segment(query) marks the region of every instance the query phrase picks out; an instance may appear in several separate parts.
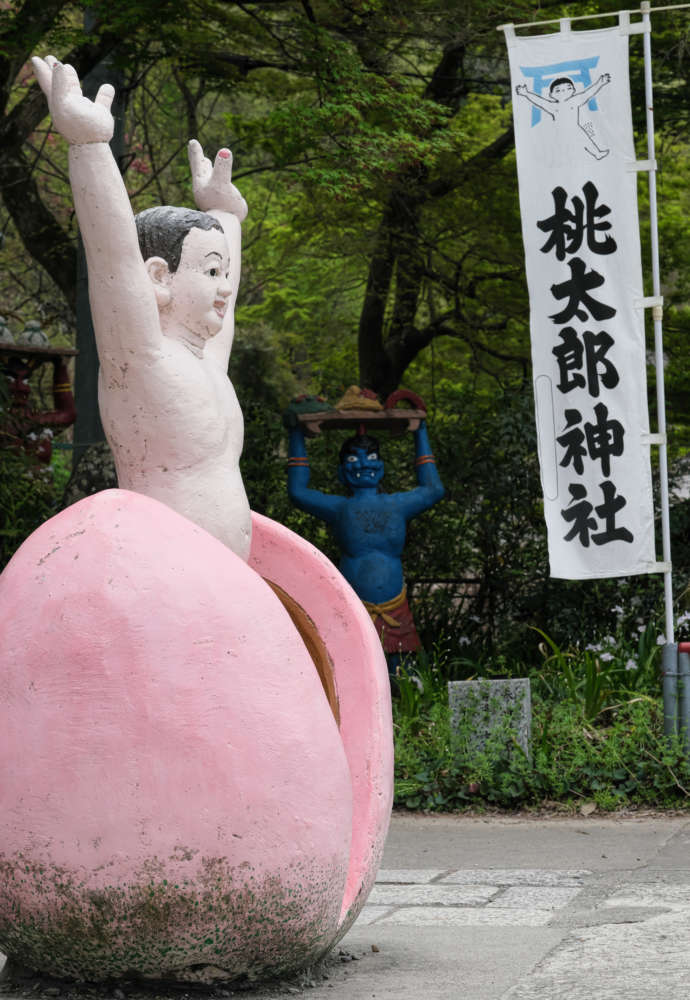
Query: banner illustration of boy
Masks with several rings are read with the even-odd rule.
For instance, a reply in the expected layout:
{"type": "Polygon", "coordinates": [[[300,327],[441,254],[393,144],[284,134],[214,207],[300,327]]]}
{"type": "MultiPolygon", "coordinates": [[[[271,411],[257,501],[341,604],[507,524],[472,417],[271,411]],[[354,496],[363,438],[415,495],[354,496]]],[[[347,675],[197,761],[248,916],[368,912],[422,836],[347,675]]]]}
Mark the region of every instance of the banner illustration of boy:
{"type": "Polygon", "coordinates": [[[554,79],[549,86],[549,97],[544,97],[528,89],[527,84],[518,84],[515,88],[517,95],[525,98],[536,107],[551,117],[558,127],[561,133],[567,130],[570,134],[575,127],[583,134],[577,137],[583,142],[585,150],[598,160],[607,156],[611,150],[600,148],[594,140],[593,127],[590,121],[582,122],[581,111],[602,88],[612,80],[610,74],[604,73],[596,81],[578,93],[572,79],[565,76],[554,79]]]}

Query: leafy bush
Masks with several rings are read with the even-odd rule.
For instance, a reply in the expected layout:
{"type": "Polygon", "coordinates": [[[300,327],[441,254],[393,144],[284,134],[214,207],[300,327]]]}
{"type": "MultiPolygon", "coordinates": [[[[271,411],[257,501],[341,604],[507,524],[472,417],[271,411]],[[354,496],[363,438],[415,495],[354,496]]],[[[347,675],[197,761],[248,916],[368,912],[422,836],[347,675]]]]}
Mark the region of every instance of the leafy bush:
{"type": "Polygon", "coordinates": [[[63,489],[69,472],[67,461],[59,452],[54,452],[51,465],[41,465],[25,455],[0,447],[0,571],[6,565],[16,550],[33,531],[58,511],[63,489]]]}
{"type": "Polygon", "coordinates": [[[531,760],[516,750],[516,743],[498,731],[482,750],[472,750],[471,728],[452,731],[448,706],[438,700],[426,714],[423,725],[398,715],[395,724],[396,763],[395,776],[395,805],[412,809],[447,810],[485,805],[514,808],[556,801],[569,805],[591,799],[604,811],[630,804],[660,807],[690,805],[690,763],[678,740],[666,740],[663,735],[663,708],[659,700],[644,695],[623,705],[605,726],[593,727],[583,720],[579,705],[564,701],[554,706],[539,697],[533,698],[533,736],[531,760]]]}
{"type": "Polygon", "coordinates": [[[651,622],[640,632],[636,649],[632,649],[633,643],[628,634],[609,636],[595,644],[590,644],[582,650],[563,651],[549,636],[537,629],[545,641],[540,647],[545,659],[544,666],[535,679],[538,686],[545,690],[553,703],[567,698],[572,705],[579,705],[584,719],[590,723],[607,711],[613,711],[632,698],[636,692],[659,694],[659,676],[657,670],[661,649],[657,627],[651,622]]]}
{"type": "Polygon", "coordinates": [[[636,650],[613,637],[596,649],[563,651],[545,635],[542,647],[544,666],[531,671],[533,725],[530,755],[523,753],[510,718],[503,720],[481,746],[476,737],[479,720],[471,704],[452,727],[447,695],[438,670],[427,664],[421,672],[432,681],[423,692],[403,675],[400,694],[393,703],[396,751],[395,805],[416,809],[447,810],[480,805],[512,808],[554,801],[571,805],[591,799],[603,810],[631,804],[661,806],[690,805],[690,760],[679,739],[668,739],[663,733],[663,708],[659,694],[657,629],[651,624],[639,636],[636,650]]]}

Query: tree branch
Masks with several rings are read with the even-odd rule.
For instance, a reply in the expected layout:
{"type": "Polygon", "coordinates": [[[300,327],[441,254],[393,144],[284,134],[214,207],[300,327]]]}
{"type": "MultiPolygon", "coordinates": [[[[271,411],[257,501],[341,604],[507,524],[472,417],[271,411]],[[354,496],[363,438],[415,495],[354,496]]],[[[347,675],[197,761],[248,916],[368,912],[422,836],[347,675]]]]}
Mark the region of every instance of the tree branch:
{"type": "Polygon", "coordinates": [[[466,181],[468,173],[476,169],[483,168],[507,155],[514,146],[514,132],[512,124],[508,129],[487,146],[482,149],[463,164],[463,170],[451,177],[439,178],[429,183],[422,194],[423,200],[430,200],[439,199],[449,194],[466,181]]]}
{"type": "Polygon", "coordinates": [[[60,11],[66,6],[68,0],[25,0],[15,17],[10,20],[8,28],[0,33],[0,110],[5,111],[12,86],[17,74],[43,36],[54,24],[60,11]]]}
{"type": "Polygon", "coordinates": [[[370,261],[367,284],[360,317],[358,337],[359,373],[361,387],[377,389],[377,383],[380,377],[388,369],[389,364],[383,342],[383,328],[386,305],[392,279],[395,257],[393,236],[394,226],[394,200],[392,197],[378,229],[377,235],[370,261]]]}
{"type": "Polygon", "coordinates": [[[67,234],[41,200],[37,186],[32,175],[30,163],[21,149],[15,149],[0,158],[0,188],[4,203],[27,250],[46,270],[65,296],[68,303],[73,307],[76,297],[76,271],[77,257],[75,247],[67,234]]]}
{"type": "Polygon", "coordinates": [[[457,109],[460,98],[465,94],[465,85],[458,80],[458,72],[462,69],[465,50],[465,45],[463,41],[455,40],[445,46],[441,57],[426,88],[424,97],[452,109],[457,109]]]}
{"type": "MultiPolygon", "coordinates": [[[[23,98],[18,102],[0,124],[0,157],[25,141],[31,133],[48,114],[45,98],[38,85],[34,83],[23,98]]],[[[92,69],[114,49],[120,40],[116,35],[104,35],[95,42],[86,42],[76,47],[64,56],[63,61],[74,66],[80,79],[84,79],[92,69]]]]}

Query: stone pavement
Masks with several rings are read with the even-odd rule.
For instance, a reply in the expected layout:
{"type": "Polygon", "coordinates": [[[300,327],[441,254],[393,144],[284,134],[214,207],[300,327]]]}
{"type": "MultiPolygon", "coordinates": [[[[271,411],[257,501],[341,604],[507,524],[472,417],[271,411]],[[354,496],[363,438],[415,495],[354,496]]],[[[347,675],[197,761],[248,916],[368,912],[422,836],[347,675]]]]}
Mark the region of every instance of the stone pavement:
{"type": "Polygon", "coordinates": [[[361,1000],[408,997],[437,1000],[460,997],[476,1000],[668,1000],[669,996],[690,997],[690,816],[633,815],[611,818],[452,817],[394,816],[378,881],[361,916],[341,944],[344,959],[327,980],[307,992],[315,1000],[361,1000]]]}

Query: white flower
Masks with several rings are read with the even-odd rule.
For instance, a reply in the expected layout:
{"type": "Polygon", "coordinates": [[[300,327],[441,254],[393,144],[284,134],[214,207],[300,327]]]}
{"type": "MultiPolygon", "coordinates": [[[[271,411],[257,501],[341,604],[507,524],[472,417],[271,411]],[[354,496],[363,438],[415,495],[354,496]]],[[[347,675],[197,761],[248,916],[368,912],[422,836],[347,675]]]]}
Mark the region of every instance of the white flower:
{"type": "Polygon", "coordinates": [[[610,661],[614,659],[613,654],[609,652],[604,652],[600,654],[600,658],[601,660],[606,662],[610,661]]]}
{"type": "Polygon", "coordinates": [[[612,611],[620,618],[624,613],[624,609],[619,605],[617,605],[612,608],[612,611]]]}
{"type": "Polygon", "coordinates": [[[625,669],[628,671],[637,669],[638,665],[636,661],[632,659],[628,659],[625,665],[625,669]]]}
{"type": "Polygon", "coordinates": [[[660,646],[665,645],[667,641],[665,636],[663,635],[658,635],[656,639],[656,644],[660,646]]]}
{"type": "Polygon", "coordinates": [[[467,637],[465,636],[461,636],[458,640],[458,644],[461,646],[470,645],[471,640],[467,637]]]}

